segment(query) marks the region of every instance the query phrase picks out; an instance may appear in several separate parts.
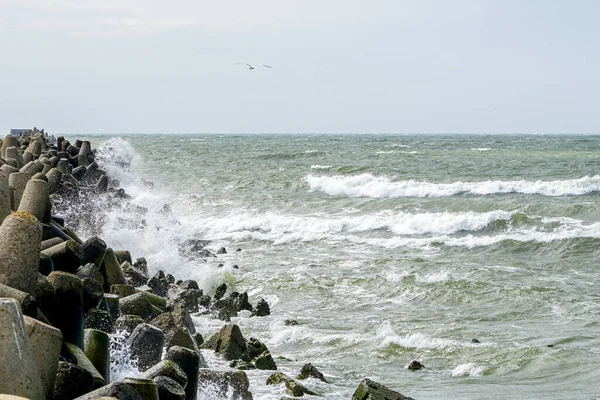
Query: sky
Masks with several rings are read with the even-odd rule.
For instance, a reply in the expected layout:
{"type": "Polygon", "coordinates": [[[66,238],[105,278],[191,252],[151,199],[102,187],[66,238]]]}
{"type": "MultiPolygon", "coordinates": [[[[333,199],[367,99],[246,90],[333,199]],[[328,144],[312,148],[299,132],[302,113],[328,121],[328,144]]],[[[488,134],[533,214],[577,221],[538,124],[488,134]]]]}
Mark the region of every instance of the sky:
{"type": "Polygon", "coordinates": [[[600,133],[600,45],[600,2],[591,0],[215,0],[0,0],[0,134],[12,128],[41,127],[52,133],[510,133],[600,133]],[[269,64],[253,71],[240,63],[269,64]]]}

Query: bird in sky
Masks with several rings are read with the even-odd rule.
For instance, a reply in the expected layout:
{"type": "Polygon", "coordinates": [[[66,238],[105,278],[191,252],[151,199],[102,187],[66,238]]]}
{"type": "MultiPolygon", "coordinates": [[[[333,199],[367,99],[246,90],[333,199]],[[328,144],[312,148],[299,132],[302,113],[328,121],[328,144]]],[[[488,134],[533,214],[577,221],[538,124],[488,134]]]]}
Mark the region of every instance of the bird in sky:
{"type": "Polygon", "coordinates": [[[246,63],[236,63],[233,65],[247,65],[249,69],[249,70],[253,70],[259,67],[273,68],[273,67],[268,65],[262,64],[254,64],[254,65],[246,63]]]}

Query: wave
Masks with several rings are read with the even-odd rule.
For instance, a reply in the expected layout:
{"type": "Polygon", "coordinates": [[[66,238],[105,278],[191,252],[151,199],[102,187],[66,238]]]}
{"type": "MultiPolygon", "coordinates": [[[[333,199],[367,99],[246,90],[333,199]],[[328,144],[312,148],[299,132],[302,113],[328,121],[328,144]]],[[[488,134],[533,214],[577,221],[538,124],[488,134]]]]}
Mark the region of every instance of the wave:
{"type": "Polygon", "coordinates": [[[600,175],[586,176],[578,179],[546,181],[495,181],[465,182],[459,181],[451,183],[433,183],[413,180],[395,181],[387,177],[378,177],[368,173],[351,176],[321,176],[309,175],[304,178],[311,191],[319,191],[334,196],[381,198],[421,197],[447,197],[465,193],[473,195],[488,195],[513,193],[532,194],[548,196],[578,196],[600,191],[600,175]]]}

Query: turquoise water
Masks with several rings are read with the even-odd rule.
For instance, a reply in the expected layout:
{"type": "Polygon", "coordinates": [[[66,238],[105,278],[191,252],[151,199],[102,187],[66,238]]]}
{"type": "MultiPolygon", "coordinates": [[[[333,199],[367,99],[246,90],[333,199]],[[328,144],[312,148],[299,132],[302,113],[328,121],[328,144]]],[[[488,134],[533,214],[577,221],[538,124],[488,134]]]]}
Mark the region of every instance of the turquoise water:
{"type": "MultiPolygon", "coordinates": [[[[255,336],[266,343],[283,371],[294,377],[304,363],[312,362],[332,383],[309,381],[305,384],[327,398],[350,398],[359,381],[366,376],[416,399],[594,398],[600,391],[596,369],[600,359],[600,312],[597,274],[600,239],[600,136],[588,135],[135,135],[86,137],[101,149],[101,164],[133,197],[133,203],[149,209],[143,216],[131,216],[129,210],[109,209],[101,235],[113,247],[130,249],[135,257],[147,257],[151,271],[162,269],[181,279],[194,278],[209,292],[224,281],[238,291],[248,291],[252,303],[264,297],[271,306],[272,316],[254,319],[244,315],[234,319],[246,337],[255,336]],[[177,244],[191,237],[214,240],[208,248],[226,247],[230,251],[215,261],[190,260],[177,255],[177,244]],[[115,157],[133,160],[127,172],[115,167],[115,157]],[[414,372],[405,368],[411,360],[419,360],[427,369],[414,372]],[[122,221],[142,217],[143,228],[122,221]],[[297,319],[299,326],[284,326],[285,319],[297,319]],[[160,212],[167,203],[173,214],[160,212]]],[[[249,371],[254,398],[280,399],[284,391],[263,385],[268,373],[249,371]]],[[[218,330],[222,323],[201,315],[193,318],[204,337],[218,330]]],[[[209,361],[222,368],[227,364],[207,354],[209,361]]]]}

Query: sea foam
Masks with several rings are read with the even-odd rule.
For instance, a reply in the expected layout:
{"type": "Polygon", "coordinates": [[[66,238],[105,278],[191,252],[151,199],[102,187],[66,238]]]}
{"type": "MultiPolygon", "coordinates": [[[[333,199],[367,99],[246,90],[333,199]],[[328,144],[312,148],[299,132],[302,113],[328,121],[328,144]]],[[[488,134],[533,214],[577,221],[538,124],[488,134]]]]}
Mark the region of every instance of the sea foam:
{"type": "Polygon", "coordinates": [[[329,176],[321,176],[309,175],[304,178],[311,191],[319,191],[334,196],[382,198],[419,197],[446,197],[465,193],[473,195],[487,195],[513,193],[534,194],[548,196],[584,195],[600,190],[600,175],[586,176],[578,179],[546,181],[497,181],[493,180],[474,182],[433,183],[413,180],[395,181],[388,177],[364,173],[359,175],[347,176],[343,175],[329,176]]]}

